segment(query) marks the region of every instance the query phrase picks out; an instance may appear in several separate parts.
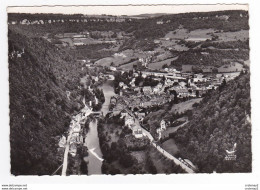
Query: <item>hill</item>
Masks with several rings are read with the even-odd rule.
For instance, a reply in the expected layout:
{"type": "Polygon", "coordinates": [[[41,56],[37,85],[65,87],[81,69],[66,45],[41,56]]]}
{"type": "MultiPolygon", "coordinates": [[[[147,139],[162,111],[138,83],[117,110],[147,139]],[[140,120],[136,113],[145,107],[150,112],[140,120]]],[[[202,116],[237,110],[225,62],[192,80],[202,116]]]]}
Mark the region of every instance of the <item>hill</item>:
{"type": "Polygon", "coordinates": [[[79,81],[79,77],[84,74],[71,56],[64,51],[58,49],[43,39],[35,37],[31,38],[12,30],[8,30],[9,48],[9,72],[10,104],[10,133],[11,155],[11,173],[15,175],[49,175],[56,170],[61,163],[57,155],[57,136],[62,134],[69,127],[70,117],[72,113],[80,108],[81,104],[79,100],[79,92],[78,87],[79,81]],[[66,90],[71,92],[70,98],[67,97],[66,90]]]}
{"type": "Polygon", "coordinates": [[[218,89],[208,94],[199,104],[197,108],[192,111],[192,115],[189,124],[179,130],[171,136],[175,141],[181,151],[181,156],[189,159],[198,166],[200,172],[206,173],[210,173],[214,171],[222,173],[225,172],[233,172],[237,173],[242,172],[251,172],[252,170],[251,136],[250,109],[250,78],[249,74],[243,74],[218,89]],[[231,150],[235,143],[238,145],[235,153],[237,157],[235,161],[229,161],[225,160],[226,150],[231,150]]]}
{"type": "Polygon", "coordinates": [[[160,38],[165,36],[169,31],[173,31],[182,26],[190,31],[198,29],[211,29],[227,31],[249,30],[248,19],[248,12],[240,10],[233,10],[231,11],[223,11],[199,13],[168,14],[157,17],[150,17],[143,19],[136,19],[126,20],[123,22],[107,22],[106,18],[93,21],[93,18],[87,18],[80,14],[76,15],[47,14],[20,14],[8,13],[8,21],[10,22],[14,21],[18,23],[25,19],[29,20],[31,22],[41,20],[45,23],[43,24],[20,25],[19,27],[26,28],[30,27],[30,30],[40,33],[44,32],[55,34],[63,32],[76,32],[78,33],[83,31],[87,28],[88,31],[124,31],[127,33],[132,33],[136,39],[155,38],[160,38]],[[60,22],[57,22],[57,20],[63,20],[66,25],[60,22]],[[158,21],[163,21],[163,24],[156,24],[158,21]],[[223,19],[227,16],[227,20],[223,19]],[[84,21],[86,18],[88,22],[84,21]],[[52,21],[56,19],[56,22],[52,21]],[[51,25],[49,22],[51,20],[51,25]]]}

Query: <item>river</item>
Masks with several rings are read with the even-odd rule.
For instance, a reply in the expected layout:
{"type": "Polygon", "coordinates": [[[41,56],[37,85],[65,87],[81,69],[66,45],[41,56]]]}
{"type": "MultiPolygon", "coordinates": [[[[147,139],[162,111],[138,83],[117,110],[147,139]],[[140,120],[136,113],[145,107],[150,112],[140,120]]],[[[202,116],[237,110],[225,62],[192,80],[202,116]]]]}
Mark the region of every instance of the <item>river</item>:
{"type": "Polygon", "coordinates": [[[102,111],[104,116],[108,113],[109,109],[109,106],[111,97],[115,95],[114,88],[112,87],[113,85],[113,81],[107,81],[99,88],[102,89],[105,97],[105,101],[102,106],[101,111],[102,111]]]}
{"type": "MultiPolygon", "coordinates": [[[[88,175],[98,174],[102,174],[101,168],[102,164],[102,155],[103,157],[100,147],[98,134],[97,127],[97,122],[99,122],[95,119],[94,121],[90,122],[89,126],[89,130],[86,136],[85,141],[85,145],[88,149],[88,153],[90,154],[83,159],[87,162],[88,162],[88,175]]],[[[101,111],[102,111],[104,116],[108,113],[109,109],[110,99],[114,94],[115,96],[114,90],[112,86],[112,81],[106,81],[101,87],[100,85],[100,89],[103,89],[104,95],[105,97],[105,101],[102,106],[101,111]]]]}

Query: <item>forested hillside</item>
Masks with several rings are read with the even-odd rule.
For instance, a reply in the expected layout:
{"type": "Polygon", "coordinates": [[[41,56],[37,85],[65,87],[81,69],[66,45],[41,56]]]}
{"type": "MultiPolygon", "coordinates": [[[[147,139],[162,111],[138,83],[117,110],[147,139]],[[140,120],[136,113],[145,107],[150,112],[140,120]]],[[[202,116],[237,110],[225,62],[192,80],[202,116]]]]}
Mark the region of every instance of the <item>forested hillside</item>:
{"type": "Polygon", "coordinates": [[[134,37],[139,40],[144,38],[151,39],[163,37],[168,31],[172,31],[178,29],[180,25],[189,30],[203,29],[207,29],[212,28],[217,30],[230,31],[249,30],[248,19],[248,12],[239,10],[233,10],[229,11],[223,11],[199,13],[185,13],[165,15],[157,17],[141,19],[131,19],[130,22],[127,18],[125,22],[107,22],[105,19],[99,22],[93,21],[91,17],[86,17],[80,14],[72,15],[48,14],[8,14],[8,22],[15,21],[19,22],[26,18],[31,21],[43,19],[44,23],[48,23],[48,19],[63,19],[66,24],[61,23],[57,22],[49,24],[39,25],[24,25],[19,27],[24,28],[30,28],[30,30],[36,33],[50,33],[55,34],[63,32],[75,32],[79,33],[87,29],[89,31],[118,31],[118,30],[133,34],[134,37]],[[229,17],[228,21],[219,19],[219,17],[228,15],[229,17]],[[67,22],[71,19],[78,19],[78,22],[67,22]],[[164,24],[155,24],[159,20],[164,21],[164,24]],[[87,22],[83,22],[84,19],[91,19],[87,22]],[[242,13],[243,17],[240,16],[242,13]]]}
{"type": "Polygon", "coordinates": [[[193,112],[192,117],[188,125],[180,129],[172,136],[177,143],[181,150],[182,157],[186,157],[198,166],[200,172],[214,172],[212,171],[221,172],[251,172],[252,168],[251,164],[252,160],[251,143],[250,104],[250,78],[249,74],[241,74],[239,77],[207,95],[193,112]],[[235,153],[237,157],[235,161],[228,161],[224,160],[226,154],[226,150],[231,150],[235,143],[238,145],[235,153]]]}
{"type": "Polygon", "coordinates": [[[79,109],[81,105],[79,100],[77,100],[79,92],[77,87],[81,69],[67,53],[53,46],[49,43],[40,38],[29,38],[14,31],[8,31],[9,47],[9,66],[10,100],[10,128],[11,158],[11,173],[15,175],[23,174],[24,175],[48,175],[55,171],[61,163],[57,158],[57,140],[56,136],[62,134],[69,126],[70,118],[70,114],[79,109]],[[70,99],[67,97],[66,90],[71,91],[70,99]]]}
{"type": "Polygon", "coordinates": [[[207,50],[208,54],[209,55],[201,55],[201,49],[193,49],[188,51],[180,53],[177,60],[171,62],[171,65],[177,68],[181,68],[181,65],[184,65],[191,62],[193,64],[197,66],[208,65],[219,67],[227,63],[223,59],[230,60],[236,60],[241,59],[248,60],[249,58],[249,52],[248,50],[244,51],[243,50],[239,51],[233,50],[224,51],[218,50],[207,50]]]}

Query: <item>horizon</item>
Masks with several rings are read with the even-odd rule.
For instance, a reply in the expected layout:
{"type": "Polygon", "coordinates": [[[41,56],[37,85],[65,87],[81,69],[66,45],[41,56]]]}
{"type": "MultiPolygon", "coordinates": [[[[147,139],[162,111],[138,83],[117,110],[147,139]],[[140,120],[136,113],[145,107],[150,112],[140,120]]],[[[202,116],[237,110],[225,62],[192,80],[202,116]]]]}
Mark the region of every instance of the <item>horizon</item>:
{"type": "Polygon", "coordinates": [[[14,7],[7,7],[7,13],[18,13],[23,14],[21,13],[34,14],[66,14],[71,15],[75,14],[92,15],[101,16],[101,15],[124,16],[136,16],[144,14],[176,14],[185,13],[208,12],[224,11],[233,10],[241,10],[248,11],[248,4],[237,4],[223,5],[219,4],[209,5],[201,5],[194,4],[196,5],[89,5],[77,6],[79,5],[63,6],[58,5],[56,6],[36,6],[14,7]]]}

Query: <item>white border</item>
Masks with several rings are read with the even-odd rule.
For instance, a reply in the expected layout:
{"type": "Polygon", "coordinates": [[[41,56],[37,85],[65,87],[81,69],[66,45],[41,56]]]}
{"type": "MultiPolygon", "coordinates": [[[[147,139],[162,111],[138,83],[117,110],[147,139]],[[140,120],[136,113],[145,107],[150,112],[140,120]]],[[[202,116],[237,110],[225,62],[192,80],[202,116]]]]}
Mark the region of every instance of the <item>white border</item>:
{"type": "MultiPolygon", "coordinates": [[[[222,184],[222,186],[216,186],[218,189],[227,187],[230,189],[244,189],[244,184],[254,184],[259,183],[260,178],[258,145],[260,145],[259,140],[259,126],[260,121],[258,118],[260,101],[259,94],[259,77],[260,63],[256,60],[259,60],[259,52],[257,52],[259,44],[259,11],[259,4],[257,1],[251,2],[239,0],[233,1],[235,0],[202,0],[198,1],[184,0],[180,1],[162,0],[160,2],[153,0],[138,0],[112,1],[105,0],[101,1],[88,1],[80,0],[76,1],[68,0],[55,0],[49,1],[25,0],[21,1],[17,0],[5,0],[3,3],[1,0],[0,19],[1,32],[0,35],[0,42],[1,46],[0,51],[0,102],[0,119],[1,123],[0,140],[0,184],[40,184],[57,184],[64,183],[69,184],[80,183],[84,184],[85,183],[111,184],[116,183],[120,184],[125,183],[145,183],[152,184],[156,183],[173,184],[184,189],[193,189],[194,185],[188,186],[191,184],[208,184],[211,189],[215,189],[213,184],[222,184]],[[24,176],[16,177],[9,175],[9,115],[8,117],[9,110],[8,106],[9,102],[8,77],[7,50],[7,21],[6,6],[22,6],[45,5],[113,5],[118,4],[122,5],[133,4],[174,4],[190,4],[197,3],[204,4],[227,3],[243,3],[241,4],[249,3],[250,25],[250,46],[251,50],[250,54],[251,64],[251,84],[252,88],[251,92],[252,104],[252,128],[253,140],[252,144],[253,150],[253,173],[249,174],[200,174],[190,175],[186,174],[168,175],[158,175],[154,176],[150,175],[136,176],[131,175],[123,176],[78,176],[62,177],[58,176],[52,177],[47,176],[41,177],[30,177],[24,176]]],[[[75,188],[76,186],[62,185],[63,189],[75,188]]],[[[36,189],[47,189],[48,187],[38,185],[36,189]]],[[[204,190],[204,185],[199,187],[204,190]]],[[[57,186],[57,188],[61,188],[61,186],[57,186]]],[[[164,188],[160,186],[156,188],[164,188]]],[[[34,188],[32,185],[30,189],[34,188]]],[[[147,188],[145,186],[141,188],[147,188]]]]}

